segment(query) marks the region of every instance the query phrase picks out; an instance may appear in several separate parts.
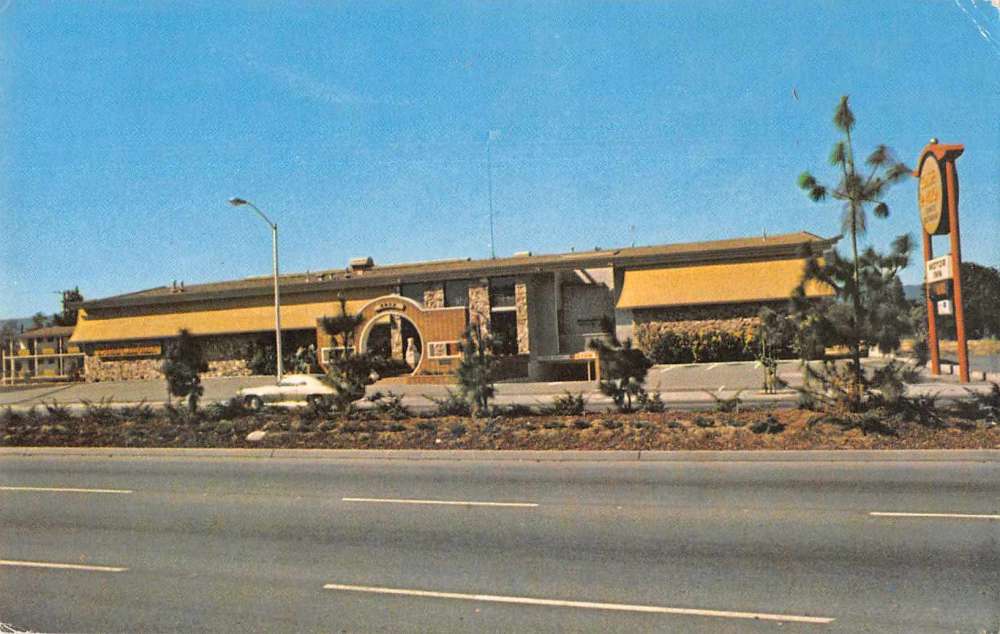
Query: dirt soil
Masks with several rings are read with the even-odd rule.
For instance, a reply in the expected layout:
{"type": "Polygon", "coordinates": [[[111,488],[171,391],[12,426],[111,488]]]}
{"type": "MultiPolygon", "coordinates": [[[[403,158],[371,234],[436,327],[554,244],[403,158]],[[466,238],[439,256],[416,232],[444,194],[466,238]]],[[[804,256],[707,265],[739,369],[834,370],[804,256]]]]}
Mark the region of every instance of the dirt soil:
{"type": "Polygon", "coordinates": [[[22,415],[8,411],[0,415],[0,446],[129,447],[233,447],[385,449],[678,450],[833,449],[1000,449],[1000,426],[988,421],[948,416],[933,425],[878,416],[875,427],[845,429],[839,424],[821,421],[822,415],[808,410],[750,410],[742,413],[704,412],[678,412],[559,416],[542,415],[480,419],[457,417],[351,420],[308,412],[269,411],[261,414],[236,413],[228,418],[207,414],[213,420],[176,413],[137,411],[95,416],[37,412],[22,415]],[[265,431],[264,438],[256,442],[246,440],[252,431],[265,431]]]}

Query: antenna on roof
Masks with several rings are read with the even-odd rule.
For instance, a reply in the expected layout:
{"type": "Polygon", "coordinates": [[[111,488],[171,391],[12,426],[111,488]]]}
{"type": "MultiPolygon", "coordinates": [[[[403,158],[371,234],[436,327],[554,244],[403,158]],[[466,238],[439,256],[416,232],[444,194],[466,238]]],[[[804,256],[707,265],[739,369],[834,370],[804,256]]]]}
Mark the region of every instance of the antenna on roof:
{"type": "Polygon", "coordinates": [[[489,215],[490,227],[490,239],[491,259],[495,259],[495,241],[493,211],[493,198],[492,175],[491,146],[492,141],[499,136],[499,130],[491,130],[488,132],[487,145],[487,160],[488,182],[489,215]]]}

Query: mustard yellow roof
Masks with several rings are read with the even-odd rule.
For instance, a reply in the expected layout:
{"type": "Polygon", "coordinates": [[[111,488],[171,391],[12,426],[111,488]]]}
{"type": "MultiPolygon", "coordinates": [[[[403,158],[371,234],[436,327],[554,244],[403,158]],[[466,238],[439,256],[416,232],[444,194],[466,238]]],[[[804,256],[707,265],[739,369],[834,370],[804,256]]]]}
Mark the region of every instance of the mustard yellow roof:
{"type": "MultiPolygon", "coordinates": [[[[790,259],[740,263],[636,270],[625,271],[622,291],[617,304],[617,308],[628,309],[654,307],[763,301],[788,299],[802,278],[806,259],[790,259]]],[[[831,289],[811,282],[806,288],[807,296],[831,295],[831,289]]]]}
{"type": "MultiPolygon", "coordinates": [[[[163,338],[176,336],[181,329],[186,329],[193,335],[207,335],[264,332],[274,332],[274,306],[265,304],[256,306],[223,307],[211,309],[176,312],[167,312],[98,318],[89,315],[85,309],[80,310],[77,325],[70,341],[75,342],[97,342],[163,338]]],[[[340,305],[338,301],[326,301],[281,305],[281,330],[306,329],[315,329],[318,317],[340,315],[340,305]]],[[[369,302],[370,297],[347,300],[347,312],[354,315],[369,302]]]]}

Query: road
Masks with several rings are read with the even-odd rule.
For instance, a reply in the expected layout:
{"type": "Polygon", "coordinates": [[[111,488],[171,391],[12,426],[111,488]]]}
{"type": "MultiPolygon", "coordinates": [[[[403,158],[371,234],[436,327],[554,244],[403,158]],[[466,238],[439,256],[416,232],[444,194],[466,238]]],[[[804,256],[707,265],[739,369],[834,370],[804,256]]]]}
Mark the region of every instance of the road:
{"type": "Polygon", "coordinates": [[[1000,627],[1000,455],[938,452],[923,460],[892,460],[890,454],[857,454],[835,461],[795,454],[739,454],[658,462],[549,462],[273,458],[22,456],[0,453],[0,621],[18,628],[49,632],[297,631],[390,632],[997,632],[1000,627]],[[875,515],[871,513],[918,513],[914,516],[875,515]],[[37,567],[70,564],[84,568],[37,567]]]}
{"type": "MultiPolygon", "coordinates": [[[[761,393],[762,371],[751,362],[697,364],[654,366],[648,373],[646,385],[649,390],[661,392],[663,398],[674,409],[713,408],[716,402],[709,392],[726,398],[737,396],[749,404],[775,404],[795,406],[798,396],[791,388],[775,395],[761,393]]],[[[119,405],[143,401],[157,407],[165,401],[165,384],[161,379],[102,383],[35,386],[0,391],[0,407],[10,406],[21,410],[55,401],[64,405],[79,405],[84,401],[98,402],[109,398],[119,405]]],[[[589,411],[605,411],[614,407],[611,400],[600,393],[595,382],[517,382],[498,382],[495,402],[500,405],[521,404],[538,407],[550,404],[554,397],[570,392],[584,394],[589,411]]],[[[368,393],[390,392],[403,396],[404,404],[417,412],[430,410],[436,407],[432,399],[445,397],[454,386],[427,384],[403,384],[384,381],[368,387],[368,393]]],[[[273,376],[204,378],[204,404],[231,399],[240,387],[273,383],[273,376]]],[[[944,376],[908,387],[912,394],[935,395],[943,399],[968,397],[967,393],[954,376],[944,376]]],[[[779,363],[779,376],[793,388],[802,385],[802,373],[797,360],[779,363]]],[[[970,384],[975,390],[989,389],[990,384],[981,381],[970,384]]],[[[871,367],[884,362],[870,359],[865,365],[871,367]]]]}

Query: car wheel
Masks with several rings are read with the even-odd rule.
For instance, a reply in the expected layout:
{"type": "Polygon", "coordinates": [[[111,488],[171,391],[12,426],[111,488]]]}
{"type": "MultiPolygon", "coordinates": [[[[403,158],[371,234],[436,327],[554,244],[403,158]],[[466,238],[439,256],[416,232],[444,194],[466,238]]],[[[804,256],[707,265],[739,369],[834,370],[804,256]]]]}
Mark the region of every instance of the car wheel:
{"type": "Polygon", "coordinates": [[[260,411],[263,407],[263,400],[258,396],[253,395],[247,396],[244,400],[244,405],[250,410],[256,412],[260,411]]]}

